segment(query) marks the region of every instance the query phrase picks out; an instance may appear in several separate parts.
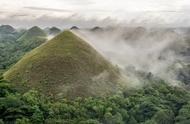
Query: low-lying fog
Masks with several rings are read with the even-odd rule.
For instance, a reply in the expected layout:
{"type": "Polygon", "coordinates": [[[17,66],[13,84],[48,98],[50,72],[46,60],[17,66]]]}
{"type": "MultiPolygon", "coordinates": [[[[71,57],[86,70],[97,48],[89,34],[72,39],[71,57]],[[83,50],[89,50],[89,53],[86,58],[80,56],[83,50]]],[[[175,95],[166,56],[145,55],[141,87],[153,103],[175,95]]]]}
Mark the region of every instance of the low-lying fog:
{"type": "Polygon", "coordinates": [[[184,80],[182,79],[188,77],[188,79],[185,79],[186,83],[189,81],[189,70],[185,70],[189,65],[190,46],[190,42],[188,34],[190,34],[190,30],[185,28],[147,28],[141,27],[131,28],[127,27],[107,28],[101,28],[97,27],[93,29],[84,29],[73,31],[78,35],[83,38],[91,44],[97,50],[114,64],[118,65],[121,68],[126,72],[137,71],[141,71],[151,73],[156,76],[173,82],[177,80],[184,80]]]}

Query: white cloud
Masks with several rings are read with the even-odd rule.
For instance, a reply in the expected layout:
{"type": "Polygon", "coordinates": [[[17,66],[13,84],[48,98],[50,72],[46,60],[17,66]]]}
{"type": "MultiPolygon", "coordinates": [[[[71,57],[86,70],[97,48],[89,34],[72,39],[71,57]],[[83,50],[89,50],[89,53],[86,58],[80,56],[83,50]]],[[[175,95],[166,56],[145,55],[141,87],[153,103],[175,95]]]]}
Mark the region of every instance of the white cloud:
{"type": "Polygon", "coordinates": [[[3,22],[3,19],[8,20],[12,17],[22,20],[38,19],[42,17],[47,16],[52,18],[56,18],[64,19],[69,17],[75,15],[82,17],[86,20],[89,19],[95,19],[100,20],[104,19],[108,17],[119,20],[120,21],[129,23],[133,20],[146,21],[148,24],[147,19],[151,23],[157,23],[156,20],[163,20],[162,23],[173,24],[182,25],[178,23],[187,22],[188,22],[189,18],[188,13],[190,11],[188,8],[190,4],[189,0],[131,0],[17,0],[15,3],[15,0],[0,0],[0,12],[2,12],[0,18],[0,22],[3,22]]]}

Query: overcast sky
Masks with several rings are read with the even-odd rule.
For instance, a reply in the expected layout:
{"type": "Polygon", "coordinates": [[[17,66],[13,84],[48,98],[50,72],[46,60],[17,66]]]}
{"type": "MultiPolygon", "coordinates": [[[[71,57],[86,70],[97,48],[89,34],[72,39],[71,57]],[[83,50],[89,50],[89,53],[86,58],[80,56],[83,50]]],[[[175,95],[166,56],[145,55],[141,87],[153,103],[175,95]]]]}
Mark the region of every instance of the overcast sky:
{"type": "Polygon", "coordinates": [[[0,0],[0,24],[10,24],[17,27],[21,27],[37,25],[42,27],[51,26],[68,27],[74,25],[83,27],[96,26],[94,25],[104,26],[116,24],[131,25],[137,25],[160,26],[190,26],[190,0],[0,0]]]}

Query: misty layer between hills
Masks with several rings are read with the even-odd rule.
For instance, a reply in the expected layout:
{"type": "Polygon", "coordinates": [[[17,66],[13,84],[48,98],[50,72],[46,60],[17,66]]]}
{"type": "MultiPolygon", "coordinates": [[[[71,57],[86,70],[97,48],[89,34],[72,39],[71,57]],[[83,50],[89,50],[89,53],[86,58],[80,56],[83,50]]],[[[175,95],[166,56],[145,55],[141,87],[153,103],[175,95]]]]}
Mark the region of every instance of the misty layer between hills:
{"type": "Polygon", "coordinates": [[[90,29],[92,30],[87,29],[83,29],[75,31],[74,32],[81,37],[83,37],[87,41],[101,53],[112,62],[116,64],[126,72],[128,76],[128,78],[132,77],[132,80],[136,80],[137,77],[135,73],[138,72],[145,72],[163,79],[167,80],[173,84],[177,84],[181,81],[187,83],[189,82],[189,59],[190,51],[189,53],[190,44],[188,34],[189,34],[189,30],[185,28],[151,28],[147,29],[143,27],[138,27],[134,28],[128,27],[124,27],[98,28],[90,29]]]}

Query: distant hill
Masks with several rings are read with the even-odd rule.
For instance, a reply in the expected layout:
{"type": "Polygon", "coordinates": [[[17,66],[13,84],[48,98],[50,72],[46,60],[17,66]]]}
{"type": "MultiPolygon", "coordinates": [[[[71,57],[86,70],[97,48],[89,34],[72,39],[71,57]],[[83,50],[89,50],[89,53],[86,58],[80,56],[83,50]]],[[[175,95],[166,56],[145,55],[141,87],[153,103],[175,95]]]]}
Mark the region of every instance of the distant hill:
{"type": "Polygon", "coordinates": [[[56,27],[52,27],[48,29],[47,33],[50,35],[55,35],[61,32],[62,31],[58,28],[56,27]]]}
{"type": "Polygon", "coordinates": [[[56,27],[53,27],[49,28],[51,27],[47,27],[44,29],[44,33],[45,31],[47,35],[51,35],[55,36],[57,34],[61,32],[61,29],[60,29],[56,27]]]}
{"type": "Polygon", "coordinates": [[[24,33],[17,41],[20,45],[23,45],[21,46],[26,48],[25,49],[24,51],[28,51],[37,46],[38,46],[46,41],[47,36],[45,32],[40,28],[36,26],[35,26],[31,28],[24,33]]]}
{"type": "Polygon", "coordinates": [[[80,96],[80,97],[95,96],[103,96],[111,93],[118,89],[118,85],[119,73],[117,69],[105,59],[99,53],[83,40],[78,37],[70,31],[64,31],[51,40],[37,48],[33,50],[27,54],[16,64],[5,73],[4,76],[6,80],[16,82],[15,85],[19,90],[26,90],[32,88],[34,88],[45,94],[49,96],[53,96],[56,98],[63,97],[72,98],[80,96]]]}
{"type": "Polygon", "coordinates": [[[69,29],[74,30],[79,30],[79,27],[75,26],[73,26],[69,29]]]}
{"type": "Polygon", "coordinates": [[[22,32],[24,31],[16,30],[11,26],[7,25],[3,25],[1,26],[0,27],[0,69],[5,69],[11,65],[11,64],[15,63],[20,56],[18,55],[22,54],[20,52],[21,48],[19,47],[18,46],[16,40],[24,33],[22,32]]]}
{"type": "Polygon", "coordinates": [[[103,31],[103,28],[97,26],[95,27],[94,27],[90,30],[93,31],[103,31]]]}
{"type": "Polygon", "coordinates": [[[46,33],[40,28],[36,26],[33,27],[29,29],[29,30],[25,32],[26,33],[22,35],[18,40],[23,41],[27,39],[27,40],[34,37],[44,37],[42,38],[46,37],[46,33]]]}
{"type": "Polygon", "coordinates": [[[0,28],[0,33],[14,33],[16,31],[12,26],[8,25],[1,25],[0,28]]]}
{"type": "Polygon", "coordinates": [[[32,27],[32,28],[28,30],[24,29],[17,30],[12,27],[12,26],[7,25],[3,25],[1,26],[0,27],[0,65],[0,69],[5,69],[9,68],[12,64],[14,64],[26,53],[45,42],[47,37],[45,32],[38,27],[32,27]]]}

